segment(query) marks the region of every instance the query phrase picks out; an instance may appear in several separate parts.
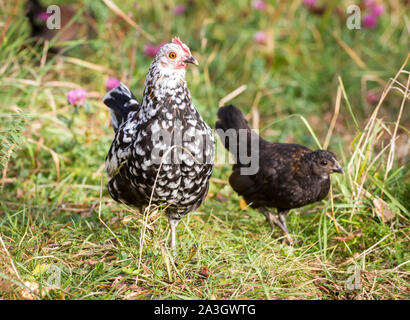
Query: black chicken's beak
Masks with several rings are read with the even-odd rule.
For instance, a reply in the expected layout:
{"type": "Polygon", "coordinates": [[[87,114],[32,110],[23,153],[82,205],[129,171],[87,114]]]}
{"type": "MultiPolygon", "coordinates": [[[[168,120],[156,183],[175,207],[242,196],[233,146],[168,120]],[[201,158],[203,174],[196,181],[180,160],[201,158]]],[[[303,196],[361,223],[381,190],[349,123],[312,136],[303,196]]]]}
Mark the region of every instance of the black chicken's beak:
{"type": "Polygon", "coordinates": [[[197,65],[199,65],[198,61],[192,56],[190,56],[190,57],[182,61],[185,63],[189,63],[197,65]]]}
{"type": "Polygon", "coordinates": [[[338,173],[344,174],[344,171],[338,162],[335,159],[334,164],[333,168],[332,166],[332,171],[338,173]]]}

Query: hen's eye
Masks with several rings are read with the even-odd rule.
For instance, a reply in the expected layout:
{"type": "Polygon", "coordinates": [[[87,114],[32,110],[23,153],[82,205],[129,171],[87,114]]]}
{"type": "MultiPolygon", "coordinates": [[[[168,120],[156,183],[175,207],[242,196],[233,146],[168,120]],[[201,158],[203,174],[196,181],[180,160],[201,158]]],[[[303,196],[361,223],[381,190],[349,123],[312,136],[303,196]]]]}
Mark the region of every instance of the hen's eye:
{"type": "Polygon", "coordinates": [[[174,59],[175,59],[177,55],[176,54],[176,53],[172,51],[173,52],[171,52],[168,54],[169,58],[174,59]]]}
{"type": "Polygon", "coordinates": [[[321,166],[326,166],[328,162],[325,160],[321,160],[320,163],[321,166]]]}

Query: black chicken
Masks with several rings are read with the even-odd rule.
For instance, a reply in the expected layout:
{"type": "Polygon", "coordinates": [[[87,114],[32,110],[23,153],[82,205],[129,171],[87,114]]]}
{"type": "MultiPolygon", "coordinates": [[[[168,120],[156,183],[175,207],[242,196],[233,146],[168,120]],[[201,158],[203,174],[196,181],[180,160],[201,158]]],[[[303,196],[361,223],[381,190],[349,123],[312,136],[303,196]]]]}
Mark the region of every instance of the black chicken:
{"type": "Polygon", "coordinates": [[[293,244],[293,240],[290,236],[286,224],[286,215],[290,209],[296,208],[319,201],[327,196],[330,186],[330,180],[329,175],[334,172],[344,173],[335,156],[332,152],[324,150],[313,151],[301,145],[296,144],[276,143],[269,142],[258,136],[255,132],[251,130],[241,111],[235,107],[230,105],[219,108],[218,119],[216,124],[217,131],[227,149],[234,155],[236,162],[233,167],[233,172],[229,179],[230,184],[235,191],[244,198],[246,202],[264,214],[272,229],[276,225],[283,231],[287,244],[293,244]],[[259,167],[256,173],[246,175],[240,170],[249,169],[250,164],[249,158],[257,161],[259,167]],[[277,208],[277,213],[273,213],[266,208],[277,208]],[[242,131],[242,135],[237,133],[242,131]]]}
{"type": "Polygon", "coordinates": [[[140,209],[149,205],[162,205],[168,217],[171,230],[171,248],[175,248],[176,238],[176,227],[182,216],[196,209],[203,202],[208,190],[210,177],[213,169],[214,147],[215,142],[212,131],[202,119],[194,105],[185,80],[185,70],[189,63],[197,64],[188,47],[177,38],[173,38],[172,43],[163,45],[152,63],[146,78],[142,103],[139,103],[129,89],[123,83],[106,94],[103,102],[110,108],[112,123],[116,134],[106,159],[106,167],[110,180],[107,188],[114,200],[138,207],[140,209]]]}

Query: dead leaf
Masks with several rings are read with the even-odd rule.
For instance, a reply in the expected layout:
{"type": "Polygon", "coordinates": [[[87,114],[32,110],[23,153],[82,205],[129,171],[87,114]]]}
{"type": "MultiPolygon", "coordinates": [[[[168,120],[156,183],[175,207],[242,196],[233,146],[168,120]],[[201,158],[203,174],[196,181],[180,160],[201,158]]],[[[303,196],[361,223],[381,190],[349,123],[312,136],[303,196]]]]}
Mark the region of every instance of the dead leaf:
{"type": "Polygon", "coordinates": [[[30,290],[23,288],[20,290],[20,294],[23,299],[30,300],[34,300],[38,298],[38,296],[36,296],[39,290],[39,284],[34,282],[24,282],[25,286],[29,288],[30,290]]]}
{"type": "Polygon", "coordinates": [[[17,189],[17,196],[16,194],[17,199],[20,199],[23,195],[24,193],[22,189],[18,188],[17,189]]]}
{"type": "Polygon", "coordinates": [[[123,297],[126,300],[134,299],[139,296],[143,294],[148,294],[149,291],[145,288],[137,285],[135,283],[131,285],[126,288],[131,291],[131,292],[123,297]]]}
{"type": "Polygon", "coordinates": [[[84,217],[88,217],[92,216],[92,214],[96,206],[96,203],[93,203],[90,209],[82,212],[81,211],[80,216],[86,218],[84,217]]]}
{"type": "Polygon", "coordinates": [[[129,216],[125,216],[121,221],[122,223],[126,225],[127,224],[132,220],[136,218],[134,215],[127,215],[129,216]]]}
{"type": "Polygon", "coordinates": [[[128,289],[126,282],[124,278],[120,276],[119,276],[117,277],[116,277],[111,285],[111,288],[114,288],[119,291],[124,291],[128,289]]]}
{"type": "Polygon", "coordinates": [[[228,199],[225,197],[219,192],[218,192],[216,196],[216,199],[221,202],[223,203],[227,201],[228,199]]]}
{"type": "Polygon", "coordinates": [[[149,269],[146,265],[147,264],[143,263],[141,264],[144,272],[144,274],[150,274],[150,270],[149,269]]]}
{"type": "Polygon", "coordinates": [[[129,286],[128,285],[128,289],[134,292],[139,293],[144,292],[144,288],[134,283],[135,284],[133,284],[129,286]]]}
{"type": "Polygon", "coordinates": [[[99,261],[97,260],[91,259],[87,259],[87,261],[86,261],[89,266],[93,266],[97,264],[99,261]]]}
{"type": "MultiPolygon", "coordinates": [[[[39,283],[35,282],[26,281],[24,284],[27,288],[22,288],[19,290],[20,296],[21,294],[22,299],[31,300],[37,300],[40,296],[40,287],[39,283]]],[[[44,297],[53,289],[45,286],[43,286],[41,292],[41,297],[44,297]]]]}
{"type": "Polygon", "coordinates": [[[12,293],[13,291],[12,287],[14,283],[6,279],[0,279],[0,292],[7,293],[12,293]]]}
{"type": "Polygon", "coordinates": [[[395,215],[391,209],[389,209],[389,205],[383,200],[379,198],[375,198],[373,201],[373,202],[375,209],[375,210],[378,215],[382,220],[384,223],[391,221],[395,216],[395,215]]]}
{"type": "Polygon", "coordinates": [[[246,201],[243,199],[241,199],[239,204],[241,209],[244,210],[248,210],[248,207],[246,201]]]}
{"type": "Polygon", "coordinates": [[[205,201],[212,198],[214,195],[214,193],[208,193],[205,198],[205,201]]]}
{"type": "Polygon", "coordinates": [[[360,254],[356,252],[356,253],[353,254],[353,257],[351,257],[346,260],[339,265],[342,266],[343,266],[353,263],[354,261],[360,254]]]}
{"type": "Polygon", "coordinates": [[[110,225],[114,225],[119,221],[119,217],[118,216],[114,216],[114,217],[110,219],[109,223],[110,225]]]}
{"type": "Polygon", "coordinates": [[[204,266],[200,272],[198,273],[202,276],[206,278],[210,277],[209,276],[209,268],[208,266],[204,266]]]}
{"type": "Polygon", "coordinates": [[[351,234],[343,237],[337,237],[339,236],[334,237],[334,239],[340,241],[344,241],[346,242],[351,240],[356,237],[361,237],[362,235],[362,230],[360,229],[358,230],[357,230],[351,234]]]}

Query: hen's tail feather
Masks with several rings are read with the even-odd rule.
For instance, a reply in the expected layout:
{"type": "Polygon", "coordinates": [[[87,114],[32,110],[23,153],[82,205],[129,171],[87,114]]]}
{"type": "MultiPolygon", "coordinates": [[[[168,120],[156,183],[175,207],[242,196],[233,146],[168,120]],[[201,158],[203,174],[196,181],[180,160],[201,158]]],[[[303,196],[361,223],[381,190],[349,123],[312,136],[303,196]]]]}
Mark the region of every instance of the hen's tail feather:
{"type": "Polygon", "coordinates": [[[217,132],[221,139],[226,149],[232,153],[237,159],[240,152],[246,152],[247,157],[251,155],[251,151],[252,145],[258,144],[263,141],[256,132],[252,131],[247,121],[240,110],[236,107],[232,105],[220,107],[218,113],[218,118],[216,125],[217,132]]]}
{"type": "Polygon", "coordinates": [[[116,87],[109,91],[103,99],[103,102],[110,108],[111,118],[112,123],[115,133],[121,124],[127,120],[128,114],[132,111],[139,111],[140,105],[133,93],[128,89],[129,88],[122,83],[116,87]]]}
{"type": "Polygon", "coordinates": [[[125,180],[119,175],[116,175],[109,181],[108,186],[108,190],[111,196],[115,201],[125,203],[123,204],[138,206],[138,202],[139,196],[138,190],[134,188],[125,180]]]}

